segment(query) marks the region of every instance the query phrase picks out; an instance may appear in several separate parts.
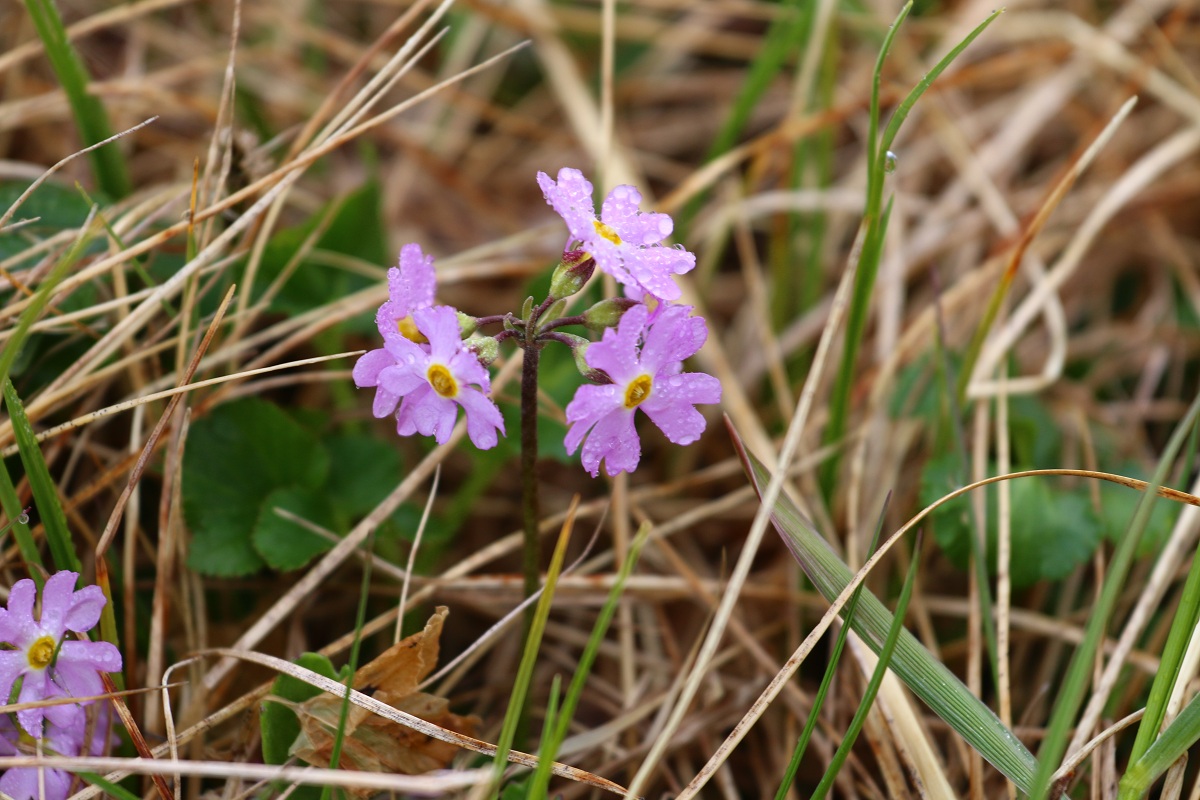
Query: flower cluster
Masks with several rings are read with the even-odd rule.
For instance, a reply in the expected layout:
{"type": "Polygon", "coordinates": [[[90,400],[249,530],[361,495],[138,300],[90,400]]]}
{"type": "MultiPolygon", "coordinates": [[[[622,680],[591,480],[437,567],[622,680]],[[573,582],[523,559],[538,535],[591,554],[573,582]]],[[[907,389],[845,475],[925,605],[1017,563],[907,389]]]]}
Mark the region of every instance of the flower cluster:
{"type": "Polygon", "coordinates": [[[536,176],[547,202],[565,221],[569,234],[547,298],[537,306],[530,297],[520,315],[473,318],[446,306],[434,306],[435,276],[432,260],[414,243],[402,248],[399,266],[388,272],[389,297],[375,318],[385,346],[362,355],[352,371],[356,386],[375,388],[373,411],[377,418],[395,414],[398,434],[432,435],[439,444],[447,442],[461,406],[472,443],[483,449],[493,447],[505,432],[503,417],[491,399],[487,368],[497,356],[499,342],[512,338],[521,348],[536,350],[553,340],[570,346],[585,383],[566,408],[569,429],[564,443],[570,454],[582,447],[582,464],[595,477],[603,464],[609,476],[636,469],[641,449],[633,421],[639,407],[676,445],[695,442],[705,430],[705,419],[694,406],[720,402],[720,382],[707,374],[682,372],[683,361],[696,353],[707,339],[707,324],[687,306],[671,304],[683,294],[673,278],[695,267],[695,256],[681,247],[662,244],[674,227],[667,214],[640,212],[641,195],[633,186],[618,186],[607,196],[597,217],[592,199],[593,187],[577,169],[561,169],[556,180],[541,172],[536,176]],[[578,316],[564,316],[565,298],[581,290],[597,266],[622,284],[625,297],[605,299],[578,316]],[[603,332],[599,343],[560,331],[569,324],[603,332]],[[491,337],[478,332],[489,324],[503,324],[503,330],[491,337]]]}
{"type": "MultiPolygon", "coordinates": [[[[88,586],[76,592],[77,573],[62,570],[49,578],[43,587],[40,614],[34,619],[36,588],[32,579],[19,580],[11,589],[6,609],[0,609],[0,641],[12,649],[0,650],[0,697],[6,702],[26,703],[76,697],[93,697],[105,693],[101,673],[120,671],[122,662],[119,650],[110,643],[74,639],[67,632],[84,634],[98,623],[106,599],[98,586],[88,586]]],[[[65,755],[78,755],[86,751],[93,755],[102,752],[110,737],[110,719],[102,703],[90,726],[86,707],[91,701],[78,701],[23,709],[16,712],[17,725],[8,717],[0,718],[0,754],[7,755],[35,751],[33,740],[42,739],[42,751],[65,755]]],[[[0,778],[0,791],[16,799],[42,797],[39,786],[44,786],[46,799],[66,798],[71,782],[70,775],[59,770],[17,769],[7,770],[0,778]]]]}

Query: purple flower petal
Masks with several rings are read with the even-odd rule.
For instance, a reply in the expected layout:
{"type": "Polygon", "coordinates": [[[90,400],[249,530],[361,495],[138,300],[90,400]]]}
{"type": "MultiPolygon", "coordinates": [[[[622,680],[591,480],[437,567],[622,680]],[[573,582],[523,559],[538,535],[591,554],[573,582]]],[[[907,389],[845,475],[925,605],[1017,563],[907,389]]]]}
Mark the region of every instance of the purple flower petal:
{"type": "Polygon", "coordinates": [[[417,309],[427,307],[433,304],[436,288],[436,276],[432,256],[424,254],[419,244],[411,243],[400,248],[399,269],[388,270],[389,294],[395,302],[404,302],[406,315],[417,309]]]}
{"type": "Polygon", "coordinates": [[[673,364],[678,364],[696,353],[703,345],[707,337],[707,326],[702,317],[689,317],[691,306],[667,306],[649,328],[641,352],[641,365],[648,373],[656,375],[673,364]]]}
{"type": "Polygon", "coordinates": [[[595,236],[594,221],[593,186],[578,169],[564,168],[559,171],[557,182],[541,171],[537,175],[537,181],[542,190],[547,203],[563,218],[573,239],[579,241],[587,241],[595,236]]]}
{"type": "Polygon", "coordinates": [[[381,348],[369,351],[357,360],[352,371],[352,377],[357,388],[373,387],[378,385],[378,377],[381,370],[395,364],[397,360],[385,349],[381,348]]]}
{"type": "MultiPolygon", "coordinates": [[[[89,632],[99,622],[102,610],[107,600],[101,588],[94,585],[89,585],[72,594],[71,601],[64,623],[65,629],[79,633],[89,632]]],[[[45,617],[45,611],[43,611],[43,625],[45,617]]],[[[46,606],[43,599],[43,608],[46,606]]]]}
{"type": "Polygon", "coordinates": [[[39,628],[31,616],[36,595],[36,588],[32,579],[23,579],[16,582],[10,590],[6,613],[0,617],[0,642],[6,642],[22,649],[40,635],[39,628]]]}
{"type": "Polygon", "coordinates": [[[480,449],[485,450],[494,447],[498,441],[497,431],[502,435],[505,431],[503,417],[498,407],[480,391],[473,389],[464,389],[456,399],[463,408],[466,416],[469,436],[473,444],[480,449]]]}
{"type": "Polygon", "coordinates": [[[615,385],[600,386],[588,384],[584,384],[577,389],[575,396],[566,408],[566,418],[570,427],[565,437],[564,444],[568,454],[573,454],[588,432],[603,416],[622,407],[621,395],[622,389],[615,385]]]}
{"type": "MultiPolygon", "coordinates": [[[[42,593],[42,605],[39,625],[44,633],[56,639],[60,638],[65,630],[64,623],[68,610],[72,604],[74,589],[79,573],[67,571],[60,571],[49,577],[45,583],[42,593]]],[[[99,608],[97,608],[95,620],[83,630],[89,630],[99,618],[99,608]]],[[[103,596],[101,592],[100,608],[103,606],[103,596]]],[[[92,587],[99,591],[98,587],[92,587]]]]}
{"type": "Polygon", "coordinates": [[[681,445],[691,444],[700,438],[706,426],[705,418],[693,407],[698,403],[718,403],[721,396],[721,388],[718,379],[703,373],[685,373],[656,379],[651,396],[639,406],[662,431],[671,442],[681,445]]]}
{"type": "Polygon", "coordinates": [[[456,311],[448,306],[436,306],[415,311],[413,317],[418,329],[430,341],[430,354],[433,359],[444,363],[462,349],[462,338],[456,311]]]}
{"type": "MultiPolygon", "coordinates": [[[[19,703],[26,703],[39,701],[45,698],[52,687],[46,670],[30,670],[25,673],[17,701],[19,703]]],[[[34,707],[17,711],[17,720],[29,735],[39,739],[43,736],[44,707],[34,707]]]]}
{"type": "Polygon", "coordinates": [[[682,293],[672,276],[676,274],[682,274],[695,267],[695,258],[693,254],[685,250],[662,246],[650,246],[627,252],[625,258],[625,266],[634,279],[650,294],[662,300],[671,301],[678,299],[682,293]]]}
{"type": "Polygon", "coordinates": [[[0,651],[0,701],[6,704],[11,694],[12,687],[17,679],[28,666],[28,661],[25,651],[21,650],[8,650],[0,651]]]}
{"type": "Polygon", "coordinates": [[[594,478],[598,475],[600,460],[604,460],[606,473],[611,477],[623,472],[631,472],[635,470],[640,459],[640,444],[634,424],[634,412],[626,410],[622,407],[600,418],[587,437],[581,455],[581,462],[594,478]]]}
{"type": "Polygon", "coordinates": [[[601,341],[592,343],[586,351],[585,359],[589,367],[602,370],[617,384],[625,384],[639,373],[637,346],[645,325],[647,310],[643,304],[628,309],[620,320],[616,329],[609,328],[605,330],[601,341]]]}
{"type": "Polygon", "coordinates": [[[635,246],[646,246],[656,244],[672,233],[673,223],[669,215],[661,213],[641,213],[638,208],[642,198],[640,193],[634,186],[622,185],[615,187],[609,194],[602,205],[601,220],[618,234],[622,242],[635,246]]]}
{"type": "Polygon", "coordinates": [[[64,800],[70,793],[72,778],[71,774],[62,770],[30,768],[16,768],[5,771],[0,777],[0,791],[14,800],[64,800]],[[44,786],[44,795],[41,793],[44,786]]]}

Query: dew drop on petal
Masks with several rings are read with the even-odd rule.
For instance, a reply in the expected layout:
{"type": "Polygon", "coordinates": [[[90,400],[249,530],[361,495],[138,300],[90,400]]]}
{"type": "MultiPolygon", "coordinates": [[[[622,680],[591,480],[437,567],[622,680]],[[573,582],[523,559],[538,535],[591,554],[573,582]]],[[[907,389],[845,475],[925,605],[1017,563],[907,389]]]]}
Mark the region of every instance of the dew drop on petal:
{"type": "Polygon", "coordinates": [[[895,153],[890,150],[886,152],[884,162],[884,170],[885,174],[890,174],[894,173],[897,167],[897,157],[895,153]]]}

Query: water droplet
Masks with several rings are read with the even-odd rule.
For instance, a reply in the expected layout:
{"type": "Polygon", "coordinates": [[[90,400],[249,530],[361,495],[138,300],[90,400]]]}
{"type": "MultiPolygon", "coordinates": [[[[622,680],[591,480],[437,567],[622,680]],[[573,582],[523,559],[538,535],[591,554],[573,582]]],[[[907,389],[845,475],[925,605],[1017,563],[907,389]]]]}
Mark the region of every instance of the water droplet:
{"type": "Polygon", "coordinates": [[[18,523],[24,525],[28,524],[30,520],[29,515],[25,512],[23,512],[18,516],[17,521],[18,523]]]}
{"type": "Polygon", "coordinates": [[[895,153],[889,150],[885,153],[884,168],[885,175],[894,173],[897,167],[897,157],[895,153]]]}

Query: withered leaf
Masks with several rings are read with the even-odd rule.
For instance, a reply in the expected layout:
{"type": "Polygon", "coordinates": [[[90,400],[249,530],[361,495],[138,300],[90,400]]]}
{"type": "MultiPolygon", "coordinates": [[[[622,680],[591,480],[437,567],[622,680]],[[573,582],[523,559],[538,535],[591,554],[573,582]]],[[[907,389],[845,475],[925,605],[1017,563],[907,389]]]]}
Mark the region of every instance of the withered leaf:
{"type": "MultiPolygon", "coordinates": [[[[480,720],[474,716],[459,716],[449,711],[447,700],[417,690],[417,686],[435,667],[438,659],[440,633],[449,609],[439,606],[423,630],[400,641],[354,674],[354,688],[400,710],[460,733],[472,735],[480,720]]],[[[458,750],[454,745],[442,742],[378,716],[358,706],[351,705],[348,711],[339,767],[353,770],[408,774],[418,774],[445,767],[458,750]]],[[[301,732],[291,747],[291,754],[313,765],[328,766],[343,704],[343,698],[325,693],[292,707],[300,721],[301,732]]]]}

